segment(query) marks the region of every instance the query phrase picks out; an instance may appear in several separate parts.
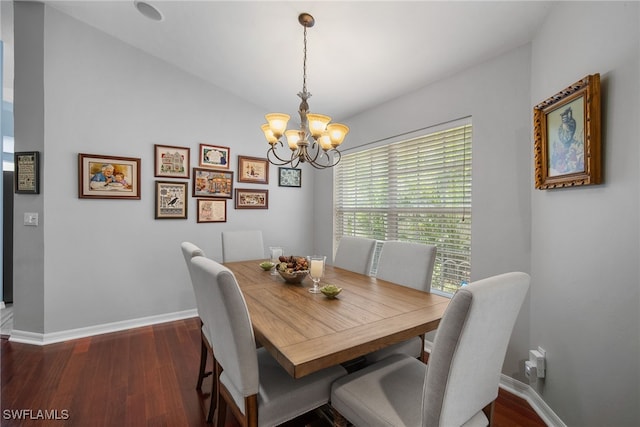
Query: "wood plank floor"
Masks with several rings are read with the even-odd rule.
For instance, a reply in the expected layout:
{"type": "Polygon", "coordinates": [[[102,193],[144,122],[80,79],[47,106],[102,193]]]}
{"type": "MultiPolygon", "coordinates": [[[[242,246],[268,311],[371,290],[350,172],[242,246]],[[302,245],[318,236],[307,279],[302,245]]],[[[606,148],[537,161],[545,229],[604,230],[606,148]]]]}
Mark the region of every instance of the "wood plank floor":
{"type": "MultiPolygon", "coordinates": [[[[206,426],[204,411],[209,395],[195,390],[200,348],[199,321],[195,318],[43,346],[36,346],[14,343],[3,337],[0,350],[1,372],[0,424],[4,427],[83,426],[165,426],[169,427],[190,426],[206,426]]],[[[501,390],[496,406],[494,427],[537,427],[546,425],[524,401],[501,390]]],[[[310,414],[287,424],[287,427],[329,425],[319,414],[310,414]]],[[[226,427],[237,427],[237,422],[228,417],[226,427]]],[[[204,391],[209,390],[208,378],[203,387],[204,391]]]]}

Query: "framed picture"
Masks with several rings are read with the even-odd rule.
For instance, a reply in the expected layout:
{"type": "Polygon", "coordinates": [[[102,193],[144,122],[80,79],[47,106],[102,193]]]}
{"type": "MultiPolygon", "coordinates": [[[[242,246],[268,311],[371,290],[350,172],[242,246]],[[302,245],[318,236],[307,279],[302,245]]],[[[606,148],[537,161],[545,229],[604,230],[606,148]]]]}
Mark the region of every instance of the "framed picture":
{"type": "Polygon", "coordinates": [[[39,152],[35,151],[30,152],[17,152],[14,154],[15,174],[15,193],[22,194],[39,194],[39,152]]]}
{"type": "Polygon", "coordinates": [[[267,159],[263,158],[259,158],[242,156],[238,156],[238,182],[242,182],[264,184],[268,184],[269,178],[269,163],[267,159]]]}
{"type": "Polygon", "coordinates": [[[233,192],[233,171],[217,171],[209,169],[194,168],[193,179],[193,189],[192,193],[193,197],[205,197],[228,198],[232,198],[233,192]]]}
{"type": "Polygon", "coordinates": [[[268,190],[248,189],[235,189],[235,209],[268,209],[268,190]]]}
{"type": "Polygon", "coordinates": [[[155,144],[154,149],[155,166],[154,169],[154,176],[158,177],[179,178],[190,179],[190,149],[187,147],[182,147],[162,145],[155,144]]]}
{"type": "Polygon", "coordinates": [[[140,174],[141,160],[138,158],[110,156],[79,153],[78,158],[78,168],[79,198],[127,199],[140,199],[140,174]]]}
{"type": "Polygon", "coordinates": [[[301,174],[302,170],[295,168],[289,168],[279,167],[279,186],[284,187],[301,187],[301,174]]]}
{"type": "Polygon", "coordinates": [[[197,206],[198,211],[197,220],[198,223],[216,222],[226,222],[226,199],[219,200],[217,199],[197,199],[197,206]]]}
{"type": "Polygon", "coordinates": [[[155,219],[187,219],[187,202],[188,182],[156,181],[155,186],[156,191],[155,206],[155,219]]]}
{"type": "Polygon", "coordinates": [[[229,147],[216,146],[214,145],[200,144],[199,166],[204,167],[211,167],[229,169],[230,149],[229,147]]]}
{"type": "Polygon", "coordinates": [[[534,141],[535,189],[546,189],[597,184],[601,183],[601,118],[600,95],[600,74],[589,75],[534,107],[534,141]]]}

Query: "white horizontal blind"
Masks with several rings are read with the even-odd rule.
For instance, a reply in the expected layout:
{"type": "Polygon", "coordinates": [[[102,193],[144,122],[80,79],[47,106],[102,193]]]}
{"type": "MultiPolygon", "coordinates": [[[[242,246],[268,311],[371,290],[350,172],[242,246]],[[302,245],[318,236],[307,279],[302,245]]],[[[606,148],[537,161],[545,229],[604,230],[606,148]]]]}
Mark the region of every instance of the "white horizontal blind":
{"type": "MultiPolygon", "coordinates": [[[[470,276],[471,224],[471,190],[472,124],[464,124],[416,138],[350,154],[344,154],[335,172],[335,231],[337,240],[344,235],[367,237],[382,240],[396,240],[418,242],[437,245],[437,258],[432,281],[432,288],[452,293],[464,281],[468,281],[470,276]]],[[[409,264],[398,268],[412,268],[409,264]]]]}

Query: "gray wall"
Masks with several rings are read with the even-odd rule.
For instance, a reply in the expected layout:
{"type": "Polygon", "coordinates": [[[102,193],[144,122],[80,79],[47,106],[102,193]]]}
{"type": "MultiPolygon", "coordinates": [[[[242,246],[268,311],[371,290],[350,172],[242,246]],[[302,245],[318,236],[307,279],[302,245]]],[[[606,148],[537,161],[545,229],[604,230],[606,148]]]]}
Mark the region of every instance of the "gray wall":
{"type": "MultiPolygon", "coordinates": [[[[196,200],[189,197],[188,220],[154,220],[155,179],[153,169],[154,143],[191,147],[191,166],[198,165],[198,143],[206,143],[231,147],[231,170],[237,170],[237,155],[264,157],[268,146],[259,127],[264,120],[263,111],[61,13],[42,4],[18,2],[15,9],[16,47],[16,150],[43,150],[42,195],[36,196],[16,195],[15,330],[45,334],[195,309],[195,304],[179,245],[185,239],[200,245],[210,257],[221,260],[220,232],[224,229],[263,229],[265,245],[283,246],[287,252],[303,254],[311,253],[311,241],[294,232],[281,233],[292,220],[302,230],[311,228],[311,193],[304,190],[313,187],[313,175],[309,169],[303,169],[303,189],[278,187],[276,167],[271,166],[269,185],[234,183],[234,188],[264,188],[270,191],[269,210],[234,210],[232,199],[227,201],[227,223],[196,224],[196,200]],[[79,199],[77,191],[77,153],[141,157],[142,172],[141,201],[79,199]],[[21,226],[22,212],[40,212],[41,226],[36,228],[21,226]]],[[[297,104],[292,92],[292,106],[297,104]]]]}
{"type": "MultiPolygon", "coordinates": [[[[640,17],[637,2],[559,2],[553,9],[531,46],[522,47],[486,63],[347,120],[352,129],[346,148],[468,115],[474,117],[473,166],[472,280],[511,270],[521,270],[532,273],[531,295],[520,313],[502,372],[526,383],[522,368],[530,348],[544,347],[548,355],[547,379],[532,385],[546,403],[569,426],[640,426],[640,325],[638,203],[640,187],[638,164],[639,70],[638,66],[640,17]],[[533,190],[533,158],[532,107],[588,74],[601,73],[603,98],[604,184],[596,187],[548,191],[533,190]]],[[[332,176],[326,173],[316,180],[316,191],[324,191],[323,200],[331,200],[332,176]]],[[[331,208],[327,202],[315,207],[321,211],[317,229],[330,228],[331,208]]],[[[317,243],[322,253],[333,253],[333,236],[319,233],[317,243]]]]}
{"type": "MultiPolygon", "coordinates": [[[[531,184],[529,86],[530,46],[524,46],[498,58],[352,118],[348,122],[352,130],[344,147],[357,146],[412,130],[435,125],[462,117],[472,116],[473,130],[473,161],[472,194],[473,208],[472,231],[472,281],[508,271],[530,271],[529,260],[530,199],[529,194],[531,184]]],[[[528,303],[523,307],[511,344],[504,370],[508,375],[517,377],[523,370],[521,359],[528,357],[528,303]]],[[[332,228],[331,202],[315,206],[319,211],[317,226],[319,230],[332,228]]],[[[326,173],[316,177],[316,191],[324,191],[322,198],[327,201],[332,200],[332,174],[326,173]]],[[[333,238],[326,232],[317,242],[322,253],[332,254],[333,238]]]]}
{"type": "MultiPolygon", "coordinates": [[[[638,3],[557,3],[533,43],[345,121],[352,129],[345,148],[465,116],[473,116],[474,142],[472,276],[473,280],[510,270],[520,270],[532,273],[532,289],[516,324],[503,372],[523,381],[522,368],[528,348],[545,347],[548,360],[547,379],[535,386],[542,399],[570,426],[640,425],[640,390],[639,199],[640,192],[638,140],[639,126],[638,3]],[[549,191],[533,190],[531,107],[584,76],[596,72],[602,75],[605,184],[596,187],[549,191]]],[[[42,334],[195,308],[178,246],[185,239],[200,245],[212,256],[220,260],[220,230],[261,227],[265,234],[265,245],[278,244],[299,253],[332,253],[332,171],[303,171],[303,190],[277,188],[275,167],[270,173],[270,209],[266,211],[235,211],[229,201],[227,224],[195,224],[195,200],[190,200],[188,221],[153,220],[153,143],[190,146],[195,167],[198,142],[230,146],[233,160],[237,154],[263,156],[266,145],[257,124],[262,123],[263,111],[40,4],[16,3],[16,150],[43,150],[43,195],[16,197],[16,219],[29,210],[41,213],[41,227],[31,228],[16,224],[16,328],[42,334]],[[76,158],[78,152],[142,157],[142,201],[78,200],[76,158]],[[279,233],[285,218],[296,217],[302,229],[312,229],[313,239],[279,233]],[[309,188],[314,188],[315,212],[310,197],[309,188]]]]}
{"type": "Polygon", "coordinates": [[[638,232],[640,179],[639,172],[639,87],[640,70],[638,65],[640,16],[637,2],[587,2],[583,3],[561,2],[552,11],[532,45],[531,107],[589,74],[600,73],[602,90],[602,124],[604,184],[591,187],[548,191],[532,190],[532,274],[535,282],[531,292],[531,345],[542,345],[547,352],[548,378],[537,387],[544,399],[567,424],[573,426],[640,426],[640,351],[639,236],[638,232]]]}

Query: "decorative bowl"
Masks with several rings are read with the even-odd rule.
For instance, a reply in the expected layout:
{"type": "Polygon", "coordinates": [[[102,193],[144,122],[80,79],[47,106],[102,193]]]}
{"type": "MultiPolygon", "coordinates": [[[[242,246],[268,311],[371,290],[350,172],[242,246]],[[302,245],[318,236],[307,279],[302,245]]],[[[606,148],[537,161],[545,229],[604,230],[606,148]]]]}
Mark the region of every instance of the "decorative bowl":
{"type": "Polygon", "coordinates": [[[259,264],[261,268],[265,271],[269,271],[276,265],[272,262],[266,261],[259,264]]]}
{"type": "Polygon", "coordinates": [[[335,286],[337,285],[328,284],[321,287],[320,286],[320,291],[327,297],[331,299],[335,298],[342,290],[342,288],[335,286]]]}
{"type": "Polygon", "coordinates": [[[309,270],[299,270],[297,271],[293,269],[286,267],[286,263],[281,263],[276,266],[276,269],[283,279],[288,283],[298,284],[302,282],[304,278],[309,274],[309,270]]]}

